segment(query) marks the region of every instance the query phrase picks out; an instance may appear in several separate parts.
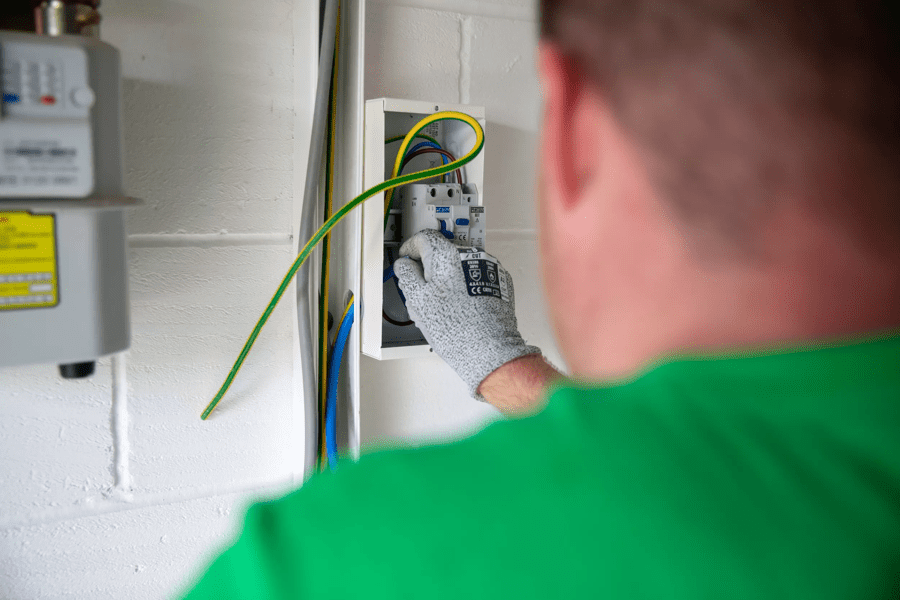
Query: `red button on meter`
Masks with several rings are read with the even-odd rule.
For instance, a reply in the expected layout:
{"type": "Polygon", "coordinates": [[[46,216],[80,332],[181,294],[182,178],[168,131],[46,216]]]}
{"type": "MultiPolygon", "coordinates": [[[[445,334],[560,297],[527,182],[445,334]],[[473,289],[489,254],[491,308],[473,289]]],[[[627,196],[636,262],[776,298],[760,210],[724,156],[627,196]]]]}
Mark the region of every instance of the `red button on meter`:
{"type": "Polygon", "coordinates": [[[44,95],[46,96],[42,96],[40,100],[42,104],[47,105],[55,105],[56,103],[56,97],[51,95],[44,95]]]}

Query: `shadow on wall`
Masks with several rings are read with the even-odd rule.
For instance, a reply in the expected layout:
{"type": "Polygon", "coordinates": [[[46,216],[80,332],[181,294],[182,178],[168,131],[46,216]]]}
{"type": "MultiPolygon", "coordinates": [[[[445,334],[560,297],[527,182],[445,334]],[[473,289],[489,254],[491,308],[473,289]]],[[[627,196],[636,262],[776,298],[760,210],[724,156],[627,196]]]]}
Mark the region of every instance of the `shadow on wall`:
{"type": "Polygon", "coordinates": [[[385,3],[371,3],[366,13],[365,68],[364,98],[390,97],[401,99],[460,103],[460,24],[456,14],[390,5],[385,3]]]}
{"type": "Polygon", "coordinates": [[[489,120],[487,124],[485,148],[485,185],[488,229],[517,230],[534,230],[536,226],[537,136],[534,132],[502,125],[489,120]]]}
{"type": "MultiPolygon", "coordinates": [[[[190,131],[173,132],[171,115],[179,113],[185,103],[194,100],[188,90],[178,86],[125,78],[122,83],[123,104],[125,184],[130,193],[142,198],[145,204],[137,214],[130,213],[129,232],[134,233],[150,230],[160,232],[167,231],[186,216],[187,211],[194,209],[186,202],[174,202],[171,196],[174,190],[196,187],[198,177],[186,168],[184,156],[174,150],[177,145],[183,148],[190,137],[190,131]],[[132,226],[135,221],[140,222],[139,228],[132,226]]],[[[202,165],[195,163],[196,170],[201,170],[202,165]]]]}
{"type": "Polygon", "coordinates": [[[250,119],[234,101],[223,104],[221,97],[227,90],[218,90],[211,84],[188,87],[126,78],[123,82],[123,111],[125,135],[125,182],[128,192],[144,200],[146,205],[130,213],[129,233],[202,233],[272,231],[290,232],[293,123],[281,108],[270,107],[269,114],[250,119]]]}
{"type": "Polygon", "coordinates": [[[104,0],[102,6],[103,14],[114,15],[116,19],[127,20],[132,23],[152,23],[169,26],[176,26],[191,23],[198,25],[202,24],[201,11],[182,2],[167,0],[155,0],[151,2],[130,0],[104,0]]]}
{"type": "Polygon", "coordinates": [[[470,397],[464,383],[439,357],[432,355],[414,359],[379,361],[363,356],[360,361],[361,378],[365,383],[360,401],[361,442],[363,454],[385,449],[449,442],[466,437],[501,416],[493,408],[470,397]]]}

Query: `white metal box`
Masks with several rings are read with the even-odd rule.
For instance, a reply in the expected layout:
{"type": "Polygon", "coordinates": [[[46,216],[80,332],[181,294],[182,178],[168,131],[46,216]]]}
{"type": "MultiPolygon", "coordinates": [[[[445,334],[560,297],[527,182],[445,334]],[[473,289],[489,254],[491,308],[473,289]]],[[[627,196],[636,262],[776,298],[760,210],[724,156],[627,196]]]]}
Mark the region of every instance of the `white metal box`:
{"type": "MultiPolygon", "coordinates": [[[[420,331],[413,326],[398,327],[385,320],[386,313],[401,314],[405,311],[393,280],[384,281],[385,268],[389,264],[388,253],[395,252],[404,235],[398,235],[396,241],[385,243],[383,196],[366,201],[363,208],[363,224],[360,327],[363,353],[377,359],[408,358],[428,354],[430,349],[420,331]]],[[[456,111],[472,116],[484,129],[486,121],[483,107],[445,104],[382,98],[366,101],[364,156],[364,189],[372,188],[390,177],[400,143],[386,145],[385,140],[408,133],[422,118],[440,111],[456,111]]],[[[467,215],[484,206],[484,149],[475,159],[463,167],[467,188],[433,184],[431,188],[415,187],[423,184],[411,184],[395,191],[396,203],[408,205],[419,190],[436,188],[440,191],[452,188],[464,197],[468,190],[470,200],[465,207],[467,215]]],[[[440,121],[431,125],[424,132],[438,140],[444,149],[459,157],[469,152],[475,143],[475,133],[468,124],[457,121],[440,121]]],[[[429,155],[412,159],[404,174],[439,165],[441,158],[429,155]]],[[[408,235],[414,225],[393,223],[398,231],[408,235]]],[[[480,225],[483,244],[484,218],[481,212],[479,223],[474,223],[476,231],[480,225]]],[[[457,225],[468,237],[470,225],[457,225]]],[[[458,218],[467,218],[461,213],[448,222],[455,225],[458,218]]]]}

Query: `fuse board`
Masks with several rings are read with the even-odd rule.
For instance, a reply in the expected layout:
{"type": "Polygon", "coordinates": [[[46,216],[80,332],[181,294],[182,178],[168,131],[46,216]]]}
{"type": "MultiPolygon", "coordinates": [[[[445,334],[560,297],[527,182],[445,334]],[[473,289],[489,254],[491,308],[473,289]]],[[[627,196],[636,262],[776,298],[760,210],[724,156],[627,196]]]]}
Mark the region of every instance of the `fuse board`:
{"type": "MultiPolygon", "coordinates": [[[[363,221],[362,326],[362,349],[365,354],[381,360],[429,355],[430,349],[422,333],[409,319],[402,294],[396,281],[386,276],[404,241],[422,229],[435,229],[460,248],[482,249],[486,241],[486,222],[484,204],[484,151],[457,172],[453,171],[440,178],[409,184],[396,189],[385,228],[383,208],[374,201],[365,205],[363,221]]],[[[364,187],[376,185],[391,176],[400,144],[384,142],[407,134],[424,117],[439,111],[457,111],[472,116],[484,127],[484,108],[388,99],[379,99],[366,102],[364,187]]],[[[475,144],[475,134],[466,123],[446,119],[432,123],[421,133],[428,138],[417,139],[403,160],[404,174],[436,167],[468,152],[475,144]]]]}

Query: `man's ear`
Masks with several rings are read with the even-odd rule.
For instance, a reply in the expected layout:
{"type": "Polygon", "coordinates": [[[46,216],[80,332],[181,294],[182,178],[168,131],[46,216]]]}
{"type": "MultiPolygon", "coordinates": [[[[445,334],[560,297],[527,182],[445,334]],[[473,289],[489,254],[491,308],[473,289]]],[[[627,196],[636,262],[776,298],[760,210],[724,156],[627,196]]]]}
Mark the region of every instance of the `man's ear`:
{"type": "Polygon", "coordinates": [[[573,59],[563,53],[553,43],[542,41],[539,47],[539,70],[544,102],[544,118],[542,140],[542,157],[544,173],[544,181],[547,191],[563,203],[564,207],[570,207],[577,203],[583,191],[591,182],[591,178],[599,171],[598,166],[602,146],[599,142],[601,109],[599,96],[585,82],[584,76],[573,59]]]}

